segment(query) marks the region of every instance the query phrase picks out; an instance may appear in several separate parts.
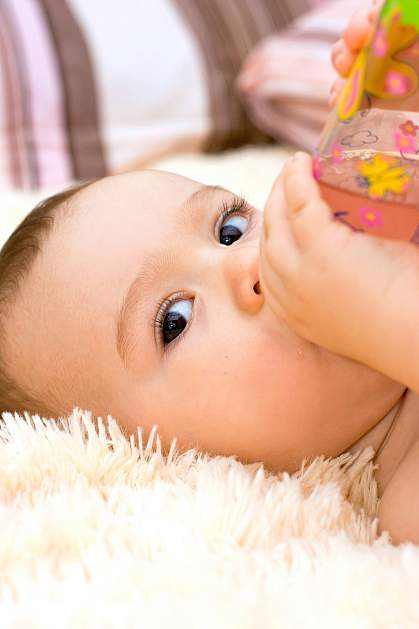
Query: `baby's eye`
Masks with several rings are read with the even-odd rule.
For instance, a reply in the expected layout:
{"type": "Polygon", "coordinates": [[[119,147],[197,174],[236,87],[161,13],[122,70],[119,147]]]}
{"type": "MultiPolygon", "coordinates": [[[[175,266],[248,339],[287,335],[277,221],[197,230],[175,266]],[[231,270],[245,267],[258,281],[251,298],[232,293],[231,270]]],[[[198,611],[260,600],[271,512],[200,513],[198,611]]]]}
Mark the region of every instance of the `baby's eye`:
{"type": "Polygon", "coordinates": [[[242,236],[247,227],[248,223],[248,219],[239,215],[235,215],[227,219],[222,225],[219,231],[220,243],[226,246],[230,246],[232,244],[242,236]]]}
{"type": "Polygon", "coordinates": [[[193,299],[183,299],[175,302],[164,310],[159,317],[158,323],[162,340],[165,346],[170,343],[183,332],[187,325],[191,316],[193,299]]]}

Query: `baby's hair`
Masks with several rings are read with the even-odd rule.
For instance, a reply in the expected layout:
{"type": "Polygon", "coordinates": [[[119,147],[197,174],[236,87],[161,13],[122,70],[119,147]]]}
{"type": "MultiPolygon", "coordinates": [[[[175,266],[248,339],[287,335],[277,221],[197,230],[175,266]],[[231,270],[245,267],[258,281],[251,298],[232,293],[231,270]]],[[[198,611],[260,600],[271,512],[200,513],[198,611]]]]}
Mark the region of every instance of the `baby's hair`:
{"type": "Polygon", "coordinates": [[[12,309],[20,290],[45,242],[50,234],[57,219],[68,209],[70,200],[80,191],[93,182],[89,181],[69,188],[42,201],[27,215],[14,231],[0,250],[0,414],[6,411],[23,413],[25,411],[47,417],[55,417],[60,414],[60,410],[32,396],[28,391],[24,391],[17,381],[10,376],[5,349],[8,345],[13,347],[14,340],[8,338],[7,332],[8,322],[12,309]]]}

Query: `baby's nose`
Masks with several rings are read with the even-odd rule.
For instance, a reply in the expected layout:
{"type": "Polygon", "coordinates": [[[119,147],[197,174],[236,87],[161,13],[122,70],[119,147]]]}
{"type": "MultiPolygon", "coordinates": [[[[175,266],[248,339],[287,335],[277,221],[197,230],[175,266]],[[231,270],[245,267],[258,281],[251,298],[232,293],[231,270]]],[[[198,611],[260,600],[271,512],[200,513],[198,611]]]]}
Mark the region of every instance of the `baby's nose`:
{"type": "Polygon", "coordinates": [[[262,306],[263,300],[261,285],[259,279],[259,255],[258,248],[256,245],[251,247],[244,247],[240,250],[227,252],[224,262],[224,269],[226,273],[226,277],[236,303],[239,308],[250,313],[257,313],[262,306]]]}

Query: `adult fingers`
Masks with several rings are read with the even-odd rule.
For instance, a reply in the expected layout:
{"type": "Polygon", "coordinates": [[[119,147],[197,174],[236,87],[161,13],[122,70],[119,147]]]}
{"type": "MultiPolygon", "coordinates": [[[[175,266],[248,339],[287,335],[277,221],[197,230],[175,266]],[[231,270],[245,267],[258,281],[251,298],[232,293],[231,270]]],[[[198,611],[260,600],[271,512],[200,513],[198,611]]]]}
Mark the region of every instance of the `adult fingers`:
{"type": "Polygon", "coordinates": [[[356,55],[362,48],[366,42],[371,31],[372,25],[372,15],[376,15],[378,9],[375,7],[370,7],[366,8],[360,8],[354,13],[350,21],[343,34],[343,40],[349,51],[356,55]]]}
{"type": "Polygon", "coordinates": [[[332,63],[341,76],[347,77],[357,56],[367,41],[377,22],[378,17],[385,0],[373,0],[373,4],[366,8],[360,8],[354,13],[340,40],[332,47],[331,54],[332,63]]]}
{"type": "Polygon", "coordinates": [[[341,77],[347,77],[349,74],[354,62],[356,58],[356,54],[348,48],[346,44],[342,38],[335,43],[331,50],[331,57],[332,63],[338,73],[339,73],[341,77]]]}
{"type": "Polygon", "coordinates": [[[369,11],[368,17],[371,24],[375,24],[382,7],[384,4],[385,0],[373,0],[372,2],[372,6],[369,11]]]}

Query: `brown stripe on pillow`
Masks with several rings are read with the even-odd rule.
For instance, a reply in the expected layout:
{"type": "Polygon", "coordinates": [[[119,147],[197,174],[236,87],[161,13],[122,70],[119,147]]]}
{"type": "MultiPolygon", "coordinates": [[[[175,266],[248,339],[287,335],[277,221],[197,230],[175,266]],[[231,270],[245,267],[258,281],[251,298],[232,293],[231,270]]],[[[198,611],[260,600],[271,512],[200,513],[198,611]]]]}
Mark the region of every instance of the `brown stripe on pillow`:
{"type": "Polygon", "coordinates": [[[308,8],[307,0],[279,2],[275,0],[267,0],[256,2],[250,0],[173,0],[201,47],[206,68],[212,128],[204,149],[210,152],[239,146],[247,142],[267,142],[272,141],[263,133],[257,130],[247,117],[243,105],[237,95],[235,84],[237,76],[244,59],[258,41],[267,35],[289,23],[292,18],[298,15],[308,8]]]}
{"type": "MultiPolygon", "coordinates": [[[[240,145],[244,140],[243,136],[247,135],[248,122],[242,106],[238,101],[234,89],[234,81],[239,67],[234,38],[230,36],[228,27],[217,9],[216,2],[189,0],[174,0],[185,20],[189,26],[202,50],[206,70],[209,107],[211,119],[211,129],[203,147],[205,151],[212,152],[240,145]]],[[[229,3],[223,3],[224,7],[229,3]]]]}
{"type": "Polygon", "coordinates": [[[106,170],[105,155],[100,130],[96,89],[94,73],[87,44],[81,29],[65,0],[38,0],[45,14],[46,18],[56,50],[63,84],[63,91],[65,98],[66,123],[68,136],[68,141],[71,153],[74,179],[83,180],[105,176],[106,170]]]}
{"type": "Polygon", "coordinates": [[[251,0],[240,0],[238,7],[247,21],[248,28],[251,29],[253,24],[253,42],[257,42],[262,38],[271,33],[283,30],[286,26],[290,32],[293,27],[288,25],[294,20],[309,10],[311,4],[306,0],[283,0],[279,2],[276,0],[266,0],[262,3],[251,0]],[[246,4],[246,10],[243,11],[243,4],[246,4]]]}
{"type": "Polygon", "coordinates": [[[14,85],[11,92],[14,98],[13,107],[17,106],[17,111],[20,111],[21,121],[16,120],[16,111],[9,111],[9,119],[16,131],[19,127],[24,130],[20,141],[24,144],[23,152],[16,148],[22,159],[26,156],[26,163],[24,167],[14,172],[14,179],[19,179],[18,185],[25,187],[34,188],[39,187],[39,174],[32,122],[31,109],[31,95],[28,89],[27,71],[23,51],[23,47],[19,40],[20,36],[13,12],[19,8],[4,1],[0,6],[3,22],[7,31],[8,42],[4,42],[8,49],[9,64],[5,71],[9,73],[9,80],[13,81],[14,85]],[[9,57],[13,56],[13,60],[9,57]]]}
{"type": "Polygon", "coordinates": [[[224,81],[218,80],[218,90],[213,92],[211,101],[215,121],[225,123],[218,125],[218,131],[222,139],[221,144],[215,132],[214,137],[215,145],[209,146],[207,150],[216,150],[235,147],[251,141],[262,140],[263,136],[249,121],[242,104],[237,98],[235,87],[235,81],[242,62],[258,35],[254,28],[255,24],[250,18],[249,12],[237,7],[235,0],[224,2],[220,0],[211,0],[207,2],[198,3],[200,9],[206,6],[208,10],[206,23],[213,25],[212,35],[217,39],[209,49],[209,53],[215,54],[219,65],[215,70],[224,74],[224,81]],[[229,113],[229,120],[225,115],[229,113]]]}
{"type": "MultiPolygon", "coordinates": [[[[274,30],[281,30],[292,21],[307,11],[311,8],[311,3],[306,0],[265,0],[264,4],[269,12],[270,16],[271,24],[274,30]]],[[[256,7],[260,3],[252,1],[253,7],[256,7]]]]}

